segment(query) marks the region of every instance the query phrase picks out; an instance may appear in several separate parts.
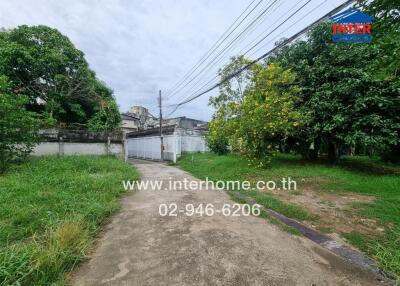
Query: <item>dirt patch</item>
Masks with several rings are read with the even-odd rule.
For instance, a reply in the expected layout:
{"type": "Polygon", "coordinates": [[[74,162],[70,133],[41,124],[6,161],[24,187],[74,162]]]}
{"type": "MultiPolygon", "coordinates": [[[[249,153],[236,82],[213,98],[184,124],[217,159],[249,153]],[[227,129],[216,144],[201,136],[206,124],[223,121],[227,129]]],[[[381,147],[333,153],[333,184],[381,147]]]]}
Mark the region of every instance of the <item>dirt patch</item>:
{"type": "Polygon", "coordinates": [[[318,216],[317,220],[311,222],[303,222],[337,239],[337,233],[348,233],[355,231],[363,234],[378,235],[383,233],[384,228],[380,226],[376,220],[361,217],[358,210],[354,205],[362,203],[372,203],[376,198],[373,196],[369,196],[351,193],[332,193],[321,191],[317,191],[310,188],[304,188],[294,191],[272,190],[274,191],[261,190],[264,192],[270,193],[284,201],[290,203],[300,205],[312,214],[318,216]]]}

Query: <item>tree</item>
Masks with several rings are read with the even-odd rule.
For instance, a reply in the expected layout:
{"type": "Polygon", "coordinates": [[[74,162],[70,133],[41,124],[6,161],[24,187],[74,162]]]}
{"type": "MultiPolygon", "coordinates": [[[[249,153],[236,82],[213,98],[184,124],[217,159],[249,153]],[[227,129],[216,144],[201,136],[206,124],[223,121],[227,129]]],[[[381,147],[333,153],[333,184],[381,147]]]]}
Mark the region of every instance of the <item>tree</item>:
{"type": "Polygon", "coordinates": [[[307,120],[307,114],[303,114],[295,109],[295,104],[298,100],[297,94],[299,89],[295,83],[296,75],[291,71],[287,69],[285,70],[277,64],[269,64],[255,66],[253,73],[252,83],[246,91],[244,100],[240,110],[240,121],[237,125],[236,137],[239,138],[241,153],[260,166],[265,166],[279,149],[281,142],[298,129],[302,127],[307,120]]]}
{"type": "MultiPolygon", "coordinates": [[[[233,150],[238,149],[244,151],[251,157],[261,159],[270,157],[268,146],[273,150],[279,140],[292,150],[300,152],[307,158],[316,158],[319,151],[326,152],[330,161],[334,163],[339,159],[339,149],[344,148],[348,149],[356,146],[375,154],[389,150],[400,158],[400,86],[399,73],[400,12],[396,0],[382,0],[368,1],[360,0],[359,5],[368,13],[376,18],[374,25],[374,37],[372,43],[333,43],[331,39],[332,35],[332,23],[322,23],[310,31],[307,38],[281,49],[268,59],[269,66],[256,65],[244,74],[238,75],[235,84],[235,78],[225,83],[218,96],[209,101],[217,110],[211,126],[215,130],[225,130],[221,136],[226,136],[233,150]],[[286,107],[280,98],[287,99],[289,103],[287,119],[279,114],[286,107]],[[273,80],[267,77],[277,69],[282,73],[273,80]],[[289,128],[286,123],[297,120],[298,128],[289,128]],[[291,81],[292,74],[296,79],[291,81]]],[[[237,57],[220,73],[222,78],[243,66],[248,61],[241,57],[237,57]]]]}
{"type": "Polygon", "coordinates": [[[307,117],[294,109],[295,104],[298,99],[296,95],[298,89],[294,82],[296,77],[294,73],[289,70],[285,70],[275,64],[264,65],[256,64],[247,74],[248,83],[243,89],[240,95],[234,91],[219,95],[218,109],[209,125],[209,146],[215,153],[222,153],[226,151],[226,144],[230,146],[233,151],[241,153],[258,166],[266,166],[279,148],[280,143],[294,131],[304,125],[307,117]]]}
{"type": "MultiPolygon", "coordinates": [[[[220,86],[218,95],[214,97],[210,97],[209,104],[217,110],[214,115],[212,120],[209,125],[209,133],[207,137],[208,145],[213,152],[219,154],[224,154],[228,152],[230,146],[233,151],[239,151],[237,141],[238,143],[238,138],[234,138],[237,122],[239,118],[239,109],[238,107],[242,105],[246,88],[251,81],[251,70],[247,70],[226,81],[220,86]]],[[[222,81],[237,70],[241,68],[250,61],[242,56],[233,57],[227,65],[219,71],[219,75],[222,81]]]]}
{"type": "Polygon", "coordinates": [[[25,105],[28,101],[27,96],[17,96],[11,93],[6,79],[3,75],[0,79],[0,172],[4,172],[10,163],[19,161],[25,158],[31,151],[38,140],[37,132],[39,127],[40,122],[36,113],[26,111],[25,105]]]}
{"type": "MultiPolygon", "coordinates": [[[[251,81],[251,70],[246,70],[233,77],[229,80],[225,81],[219,88],[219,94],[215,97],[210,97],[209,104],[215,108],[215,109],[219,109],[224,106],[228,103],[235,102],[240,104],[243,100],[244,92],[247,86],[251,81]]],[[[228,64],[223,68],[219,71],[219,76],[221,77],[221,81],[225,79],[236,71],[248,64],[250,61],[242,56],[232,57],[229,64],[228,64]]]]}
{"type": "Polygon", "coordinates": [[[376,76],[371,67],[371,62],[379,58],[379,52],[373,44],[367,44],[331,43],[331,24],[326,23],[318,26],[312,30],[306,41],[296,43],[277,53],[270,61],[279,63],[286,68],[290,68],[302,75],[298,80],[301,87],[299,106],[304,112],[310,112],[312,116],[307,128],[303,129],[299,141],[307,147],[314,142],[318,150],[320,144],[326,142],[329,160],[335,162],[338,158],[338,149],[342,147],[357,146],[378,150],[385,146],[399,143],[398,133],[400,121],[396,102],[399,92],[390,83],[376,76]]]}
{"type": "Polygon", "coordinates": [[[51,118],[55,118],[58,122],[73,123],[86,123],[97,112],[103,100],[113,100],[112,91],[96,78],[95,74],[89,67],[82,52],[75,47],[68,38],[55,29],[44,26],[35,26],[31,27],[24,25],[5,32],[0,32],[0,74],[6,75],[9,79],[12,91],[16,94],[24,94],[28,96],[29,102],[27,106],[27,110],[46,114],[51,118]]]}
{"type": "Polygon", "coordinates": [[[119,110],[117,105],[113,99],[103,100],[100,110],[94,114],[94,115],[88,122],[88,126],[90,130],[97,131],[104,131],[109,132],[115,129],[120,126],[121,120],[119,110]]]}
{"type": "MultiPolygon", "coordinates": [[[[400,12],[398,0],[375,0],[373,1],[359,0],[358,5],[367,13],[375,18],[373,25],[374,47],[379,55],[378,57],[371,59],[370,68],[372,73],[381,80],[381,86],[385,87],[387,93],[389,91],[393,94],[399,94],[400,84],[400,32],[400,12]]],[[[396,162],[400,162],[400,145],[398,142],[386,146],[386,150],[382,155],[385,160],[396,162]]],[[[395,103],[399,110],[399,98],[395,103]]],[[[397,135],[400,131],[397,128],[397,135]]]]}

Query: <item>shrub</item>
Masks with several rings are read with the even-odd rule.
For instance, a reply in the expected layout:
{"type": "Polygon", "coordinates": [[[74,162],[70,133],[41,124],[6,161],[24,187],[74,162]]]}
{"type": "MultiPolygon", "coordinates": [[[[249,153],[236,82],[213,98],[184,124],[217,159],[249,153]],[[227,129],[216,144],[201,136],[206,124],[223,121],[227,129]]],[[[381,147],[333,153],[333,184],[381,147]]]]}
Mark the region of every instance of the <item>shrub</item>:
{"type": "Polygon", "coordinates": [[[5,77],[0,77],[0,173],[5,171],[9,164],[13,162],[20,161],[28,155],[38,140],[38,136],[39,120],[34,112],[29,112],[25,109],[25,105],[27,102],[27,97],[10,93],[8,89],[7,81],[5,77]]]}
{"type": "Polygon", "coordinates": [[[117,128],[121,124],[121,119],[118,107],[114,100],[103,100],[100,110],[96,113],[94,115],[88,122],[88,126],[90,130],[95,131],[111,131],[117,128]]]}
{"type": "Polygon", "coordinates": [[[209,147],[212,152],[218,155],[223,155],[228,153],[229,152],[228,145],[228,141],[226,138],[220,137],[213,138],[213,137],[208,136],[207,139],[207,143],[209,147]]]}

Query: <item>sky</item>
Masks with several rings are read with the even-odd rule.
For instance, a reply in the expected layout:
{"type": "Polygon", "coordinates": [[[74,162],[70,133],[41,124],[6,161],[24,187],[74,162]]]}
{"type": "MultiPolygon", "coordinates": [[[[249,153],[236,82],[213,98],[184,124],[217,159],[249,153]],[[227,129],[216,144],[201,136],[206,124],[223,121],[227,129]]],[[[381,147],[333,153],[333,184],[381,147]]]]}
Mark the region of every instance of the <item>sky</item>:
{"type": "MultiPolygon", "coordinates": [[[[164,115],[169,117],[182,116],[209,121],[214,111],[208,104],[208,98],[217,94],[217,89],[181,107],[173,113],[173,105],[194,94],[210,79],[210,85],[218,81],[217,72],[231,57],[245,51],[265,35],[272,34],[246,55],[250,58],[255,58],[272,48],[275,41],[292,35],[345,1],[342,0],[264,0],[257,6],[258,0],[168,0],[15,0],[0,0],[0,26],[9,29],[23,24],[30,25],[46,25],[57,29],[71,40],[77,48],[83,51],[91,68],[113,91],[121,112],[127,111],[131,106],[140,105],[147,107],[154,115],[158,115],[157,101],[158,91],[161,90],[163,95],[164,115]],[[221,52],[212,64],[213,68],[201,67],[183,84],[193,80],[171,97],[171,90],[213,45],[250,3],[254,3],[247,9],[256,8],[219,48],[223,47],[238,36],[226,53],[221,52]],[[268,7],[271,7],[253,23],[245,33],[239,36],[240,32],[268,7]],[[287,22],[281,23],[292,13],[296,13],[287,22]],[[280,23],[282,26],[273,31],[280,23]],[[304,4],[304,8],[296,12],[304,4]]],[[[214,54],[216,56],[221,50],[217,49],[214,54]]]]}

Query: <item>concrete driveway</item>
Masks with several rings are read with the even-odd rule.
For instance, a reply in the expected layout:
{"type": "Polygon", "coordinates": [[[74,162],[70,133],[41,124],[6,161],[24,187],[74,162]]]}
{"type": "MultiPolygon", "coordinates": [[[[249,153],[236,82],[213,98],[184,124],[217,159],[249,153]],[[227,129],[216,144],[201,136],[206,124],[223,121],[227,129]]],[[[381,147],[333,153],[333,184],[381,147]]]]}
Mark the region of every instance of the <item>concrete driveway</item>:
{"type": "MultiPolygon", "coordinates": [[[[73,285],[283,285],[382,285],[371,275],[366,273],[305,238],[291,235],[281,230],[264,219],[251,216],[224,216],[218,213],[211,216],[187,216],[183,214],[173,217],[159,215],[159,205],[163,203],[177,203],[180,208],[188,203],[193,205],[212,203],[216,209],[225,203],[230,204],[235,203],[222,191],[209,190],[197,191],[182,190],[154,191],[150,187],[124,197],[122,211],[113,217],[112,221],[106,228],[91,259],[79,269],[73,280],[73,285]]],[[[197,179],[179,169],[150,161],[132,160],[141,173],[143,180],[191,180],[197,179]]]]}

